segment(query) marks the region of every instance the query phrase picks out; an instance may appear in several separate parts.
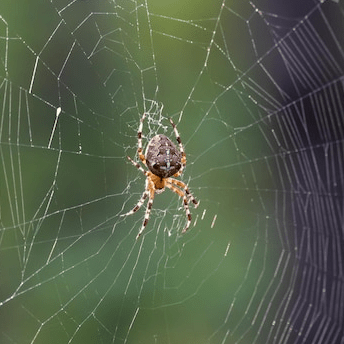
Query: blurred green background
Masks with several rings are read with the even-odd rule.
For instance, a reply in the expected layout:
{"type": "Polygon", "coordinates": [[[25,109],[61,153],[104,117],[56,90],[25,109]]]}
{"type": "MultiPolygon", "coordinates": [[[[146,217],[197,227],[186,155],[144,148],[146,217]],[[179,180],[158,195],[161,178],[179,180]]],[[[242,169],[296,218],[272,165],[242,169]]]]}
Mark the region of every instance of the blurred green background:
{"type": "MultiPolygon", "coordinates": [[[[0,104],[1,112],[0,151],[1,157],[0,336],[0,343],[265,343],[277,331],[276,338],[284,338],[274,327],[275,323],[287,331],[289,327],[287,316],[283,317],[280,304],[297,298],[299,258],[295,252],[297,225],[293,216],[293,186],[280,144],[288,131],[280,133],[278,119],[269,116],[285,110],[285,102],[277,84],[292,88],[293,83],[284,60],[276,53],[274,37],[252,3],[239,1],[75,1],[16,1],[2,0],[0,6],[0,104]],[[194,222],[188,233],[180,235],[186,221],[181,199],[168,191],[156,197],[148,226],[140,240],[134,240],[144,218],[144,209],[127,218],[118,216],[133,208],[144,189],[144,178],[126,159],[126,155],[136,156],[138,123],[144,111],[148,114],[144,129],[144,145],[157,133],[173,134],[167,118],[171,116],[177,124],[187,154],[188,164],[182,177],[201,204],[197,209],[190,207],[194,222]],[[266,57],[264,68],[259,67],[260,56],[266,57]],[[55,131],[56,110],[62,108],[55,131]]],[[[291,27],[316,5],[306,1],[295,16],[291,9],[296,6],[274,8],[281,20],[285,15],[294,16],[286,25],[291,27]]],[[[269,4],[255,4],[266,11],[269,4]]]]}

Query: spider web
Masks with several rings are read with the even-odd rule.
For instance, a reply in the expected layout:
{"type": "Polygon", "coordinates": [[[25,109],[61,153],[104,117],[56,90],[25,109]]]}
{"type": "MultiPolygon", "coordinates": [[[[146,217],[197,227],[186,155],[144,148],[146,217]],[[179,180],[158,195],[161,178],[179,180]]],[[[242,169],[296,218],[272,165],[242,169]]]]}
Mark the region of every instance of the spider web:
{"type": "Polygon", "coordinates": [[[197,1],[51,0],[46,2],[1,0],[0,7],[0,297],[0,343],[344,343],[344,277],[343,273],[344,221],[343,185],[344,181],[344,76],[343,3],[339,1],[256,1],[221,0],[197,1]],[[134,240],[144,219],[144,208],[129,217],[119,217],[136,204],[144,188],[144,176],[126,160],[126,154],[136,159],[137,131],[143,111],[147,115],[143,131],[143,144],[159,132],[175,139],[167,118],[172,117],[177,125],[187,154],[187,166],[181,178],[200,202],[198,209],[190,208],[194,220],[188,232],[182,235],[186,220],[181,199],[168,190],[155,198],[149,222],[140,240],[134,240]]]}

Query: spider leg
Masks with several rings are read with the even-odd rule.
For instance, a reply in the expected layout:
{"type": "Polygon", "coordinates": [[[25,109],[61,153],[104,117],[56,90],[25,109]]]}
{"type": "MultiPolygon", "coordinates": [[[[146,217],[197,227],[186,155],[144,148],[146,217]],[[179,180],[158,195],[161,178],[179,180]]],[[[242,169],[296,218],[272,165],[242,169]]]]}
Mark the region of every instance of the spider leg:
{"type": "Polygon", "coordinates": [[[144,221],[140,230],[136,237],[136,239],[138,239],[142,233],[146,226],[148,222],[155,194],[154,184],[150,177],[149,173],[142,168],[139,163],[134,162],[129,156],[127,156],[128,160],[136,167],[145,175],[147,176],[146,182],[146,186],[145,190],[136,206],[129,212],[120,216],[130,215],[134,213],[141,207],[148,195],[149,195],[149,199],[146,210],[145,215],[144,221]]]}
{"type": "Polygon", "coordinates": [[[186,165],[186,155],[184,151],[184,150],[179,133],[175,124],[171,118],[169,118],[171,124],[173,128],[176,139],[179,145],[180,152],[182,153],[181,163],[182,163],[181,169],[175,174],[173,175],[176,177],[180,175],[181,175],[182,172],[186,165]]]}
{"type": "Polygon", "coordinates": [[[143,115],[140,121],[140,124],[138,130],[138,154],[141,161],[146,165],[146,161],[145,157],[143,153],[142,144],[142,136],[143,122],[145,118],[146,114],[144,112],[143,115]]]}
{"type": "Polygon", "coordinates": [[[144,170],[140,165],[141,164],[139,164],[134,161],[133,161],[131,157],[127,156],[128,160],[136,167],[145,175],[147,175],[147,171],[144,170]]]}
{"type": "Polygon", "coordinates": [[[176,193],[182,198],[183,198],[183,203],[187,218],[187,223],[185,227],[182,232],[183,233],[185,233],[188,229],[190,226],[192,218],[191,214],[189,209],[188,202],[186,195],[179,189],[167,181],[166,182],[165,186],[172,190],[172,191],[176,193]]]}
{"type": "Polygon", "coordinates": [[[149,193],[148,190],[145,190],[142,195],[140,199],[134,208],[130,211],[124,214],[123,214],[119,216],[123,216],[121,217],[131,215],[133,214],[141,208],[139,207],[141,207],[148,196],[149,193]]]}
{"type": "MultiPolygon", "coordinates": [[[[154,186],[153,182],[147,179],[148,183],[149,196],[149,200],[147,206],[143,223],[139,232],[136,237],[136,239],[138,239],[144,230],[149,220],[151,209],[152,207],[155,194],[154,190],[154,186]]],[[[147,192],[148,194],[148,191],[147,192]]]]}
{"type": "Polygon", "coordinates": [[[185,192],[186,196],[190,198],[193,203],[195,208],[197,208],[199,204],[199,203],[194,197],[190,191],[187,185],[183,182],[182,181],[171,178],[169,178],[168,177],[167,182],[170,183],[177,185],[185,190],[185,192]]]}

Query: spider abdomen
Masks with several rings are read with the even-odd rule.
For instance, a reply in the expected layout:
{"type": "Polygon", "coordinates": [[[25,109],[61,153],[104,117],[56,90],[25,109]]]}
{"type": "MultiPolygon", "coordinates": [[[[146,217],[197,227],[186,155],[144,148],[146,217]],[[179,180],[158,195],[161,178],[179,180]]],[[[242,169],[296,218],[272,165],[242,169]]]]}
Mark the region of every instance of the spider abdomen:
{"type": "Polygon", "coordinates": [[[166,178],[170,177],[179,171],[182,165],[181,160],[181,154],[174,143],[165,135],[160,134],[153,137],[149,142],[146,151],[145,156],[147,165],[150,171],[154,174],[161,178],[166,178]]]}

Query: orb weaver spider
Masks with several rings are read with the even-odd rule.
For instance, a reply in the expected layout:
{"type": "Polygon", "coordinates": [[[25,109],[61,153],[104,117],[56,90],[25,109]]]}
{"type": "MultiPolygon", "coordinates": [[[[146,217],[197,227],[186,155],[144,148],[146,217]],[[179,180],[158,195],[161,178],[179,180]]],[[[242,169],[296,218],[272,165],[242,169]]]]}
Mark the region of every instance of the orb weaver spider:
{"type": "Polygon", "coordinates": [[[138,211],[148,197],[149,198],[143,223],[139,232],[135,238],[138,239],[148,223],[152,207],[155,194],[162,193],[166,187],[173,191],[183,199],[183,203],[187,219],[186,225],[182,232],[185,233],[190,226],[192,217],[189,208],[189,201],[190,199],[196,208],[199,204],[189,190],[188,185],[181,181],[170,177],[179,177],[186,165],[186,156],[184,150],[177,128],[171,118],[169,120],[173,128],[175,136],[179,146],[179,151],[176,146],[167,136],[160,134],[153,137],[148,143],[145,154],[143,154],[142,143],[142,134],[143,124],[146,114],[144,113],[140,121],[138,132],[138,148],[137,152],[139,157],[143,164],[147,166],[149,170],[144,170],[142,166],[134,161],[127,155],[128,160],[146,176],[145,189],[141,197],[135,207],[131,211],[120,216],[131,215],[138,211]]]}

